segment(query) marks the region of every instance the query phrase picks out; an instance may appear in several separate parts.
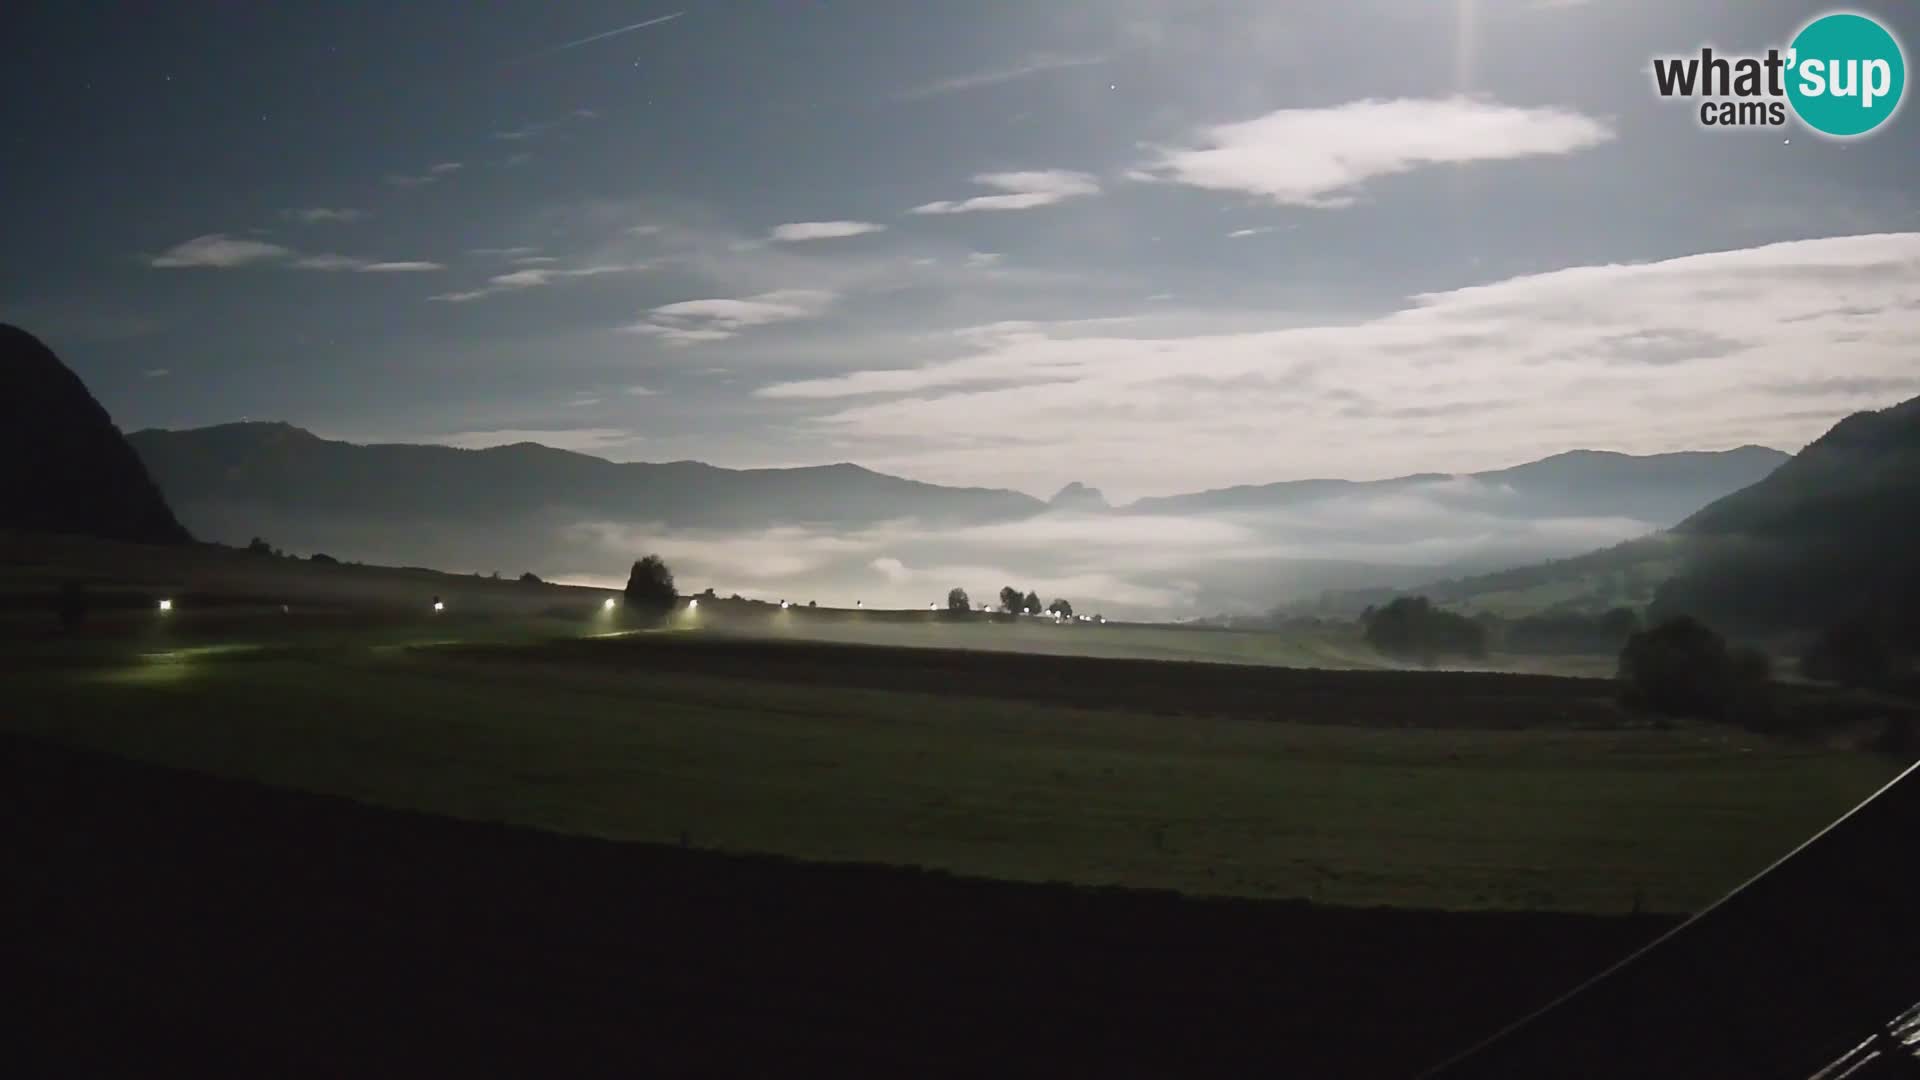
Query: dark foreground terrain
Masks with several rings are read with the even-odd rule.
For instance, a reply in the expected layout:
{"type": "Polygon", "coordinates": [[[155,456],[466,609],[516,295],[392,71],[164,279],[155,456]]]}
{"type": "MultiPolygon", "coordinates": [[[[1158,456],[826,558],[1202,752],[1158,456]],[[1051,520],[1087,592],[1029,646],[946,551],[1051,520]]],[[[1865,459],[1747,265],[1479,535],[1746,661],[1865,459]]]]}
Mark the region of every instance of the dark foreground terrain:
{"type": "Polygon", "coordinates": [[[584,1071],[861,1075],[1002,1074],[1396,1076],[1412,1074],[1481,1038],[1671,927],[1672,919],[1335,909],[1296,903],[1184,899],[1173,894],[997,883],[909,870],[820,865],[574,838],[400,812],[145,766],[14,737],[0,738],[0,780],[10,801],[0,832],[6,860],[4,970],[16,1028],[5,1052],[12,1075],[175,1068],[257,1074],[584,1071]]]}

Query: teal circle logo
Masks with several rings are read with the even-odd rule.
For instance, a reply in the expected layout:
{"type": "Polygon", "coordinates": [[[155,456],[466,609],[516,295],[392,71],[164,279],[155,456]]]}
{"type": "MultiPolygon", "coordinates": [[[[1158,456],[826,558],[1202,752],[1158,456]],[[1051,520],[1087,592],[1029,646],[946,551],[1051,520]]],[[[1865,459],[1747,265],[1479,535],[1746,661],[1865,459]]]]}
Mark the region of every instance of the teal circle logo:
{"type": "Polygon", "coordinates": [[[1796,114],[1813,130],[1836,138],[1867,134],[1891,118],[1900,105],[1905,83],[1905,59],[1898,40],[1876,20],[1855,13],[1834,13],[1815,19],[1800,31],[1790,45],[1787,95],[1796,114]]]}

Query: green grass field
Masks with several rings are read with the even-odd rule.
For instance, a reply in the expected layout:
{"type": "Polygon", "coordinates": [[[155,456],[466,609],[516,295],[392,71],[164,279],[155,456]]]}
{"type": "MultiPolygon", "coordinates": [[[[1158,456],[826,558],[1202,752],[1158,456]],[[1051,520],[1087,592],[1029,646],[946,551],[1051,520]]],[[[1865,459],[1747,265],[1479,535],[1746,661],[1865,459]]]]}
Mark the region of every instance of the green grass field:
{"type": "MultiPolygon", "coordinates": [[[[60,641],[11,666],[5,727],[147,760],[400,807],[611,837],[828,859],[913,864],[993,877],[1139,886],[1358,905],[1618,911],[1696,909],[1772,862],[1895,774],[1893,761],[1715,729],[1555,726],[1558,709],[1542,697],[1543,722],[1526,730],[1476,730],[1472,715],[1444,730],[1368,724],[1370,708],[1409,712],[1536,707],[1481,676],[1295,674],[1258,717],[1161,714],[1060,705],[1077,680],[1100,678],[1099,660],[1041,660],[1034,702],[1004,691],[971,695],[965,680],[877,690],[859,672],[890,654],[852,647],[808,659],[808,682],[767,678],[745,644],[706,630],[648,633],[565,647],[534,644],[559,626],[506,620],[401,620],[372,627],[257,616],[194,635],[156,633],[79,648],[60,641]],[[715,650],[696,674],[649,663],[655,644],[693,641],[715,650]],[[492,640],[491,649],[421,648],[423,641],[492,640]]],[[[1567,710],[1604,720],[1610,707],[1580,680],[1538,680],[1527,694],[1565,694],[1567,710]]],[[[1206,669],[1225,686],[1241,668],[1206,669]]],[[[1082,631],[1032,627],[1071,640],[1082,631]]]]}

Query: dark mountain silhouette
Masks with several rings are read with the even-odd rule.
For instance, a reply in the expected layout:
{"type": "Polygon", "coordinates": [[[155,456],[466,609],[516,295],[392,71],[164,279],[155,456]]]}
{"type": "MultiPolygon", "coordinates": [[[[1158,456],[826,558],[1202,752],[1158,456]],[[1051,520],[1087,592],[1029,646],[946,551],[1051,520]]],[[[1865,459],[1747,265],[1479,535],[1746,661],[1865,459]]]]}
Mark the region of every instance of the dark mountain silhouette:
{"type": "Polygon", "coordinates": [[[780,524],[853,526],[909,517],[938,522],[969,523],[1017,518],[1039,511],[1043,504],[1027,495],[1005,490],[942,487],[881,474],[850,464],[800,468],[731,470],[696,462],[620,463],[531,443],[477,450],[406,444],[362,445],[322,438],[289,424],[255,422],[183,431],[143,430],[129,439],[167,494],[192,518],[192,508],[218,502],[318,516],[337,515],[376,519],[431,519],[455,523],[484,523],[547,513],[559,520],[597,520],[654,523],[682,528],[763,527],[780,524]]]}
{"type": "Polygon", "coordinates": [[[1656,614],[1684,612],[1737,629],[1755,631],[1815,629],[1848,619],[1868,619],[1920,641],[1920,458],[1920,397],[1887,409],[1850,415],[1764,480],[1717,501],[1682,522],[1672,532],[1686,545],[1683,570],[1661,589],[1654,606],[1656,614]]]}
{"type": "Polygon", "coordinates": [[[18,327],[0,323],[0,527],[150,543],[185,543],[191,540],[120,431],[78,377],[41,341],[18,327]]]}
{"type": "MultiPolygon", "coordinates": [[[[1764,447],[1745,446],[1723,452],[1687,452],[1640,456],[1605,451],[1575,450],[1510,468],[1474,473],[1467,477],[1492,493],[1511,497],[1527,516],[1627,517],[1657,525],[1673,525],[1711,501],[1755,482],[1789,459],[1786,453],[1764,447]]],[[[1430,472],[1377,481],[1315,479],[1228,488],[1183,495],[1138,500],[1127,508],[1131,511],[1180,514],[1284,509],[1334,498],[1382,494],[1437,485],[1455,478],[1430,472]]]]}

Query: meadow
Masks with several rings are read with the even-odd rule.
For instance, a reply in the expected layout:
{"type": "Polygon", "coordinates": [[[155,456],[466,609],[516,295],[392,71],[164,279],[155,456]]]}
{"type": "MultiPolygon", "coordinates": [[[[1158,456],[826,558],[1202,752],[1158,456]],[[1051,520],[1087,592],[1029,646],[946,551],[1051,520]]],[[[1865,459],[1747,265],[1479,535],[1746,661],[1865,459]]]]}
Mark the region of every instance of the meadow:
{"type": "Polygon", "coordinates": [[[1258,635],[1159,628],[1018,626],[848,619],[812,635],[735,621],[640,631],[600,617],[361,615],[237,609],[223,613],[126,613],[75,638],[19,633],[9,650],[7,730],[157,763],[394,807],[600,837],[823,860],[917,866],[983,877],[1171,889],[1194,894],[1307,899],[1335,905],[1608,913],[1695,910],[1770,863],[1896,774],[1893,760],[1716,727],[1653,728],[1618,709],[1604,680],[1481,673],[1331,670],[1165,659],[1220,647],[1278,658],[1324,645],[1257,641],[1258,635]],[[1000,632],[1097,645],[1129,657],[977,649],[969,635],[1000,632]]]}

